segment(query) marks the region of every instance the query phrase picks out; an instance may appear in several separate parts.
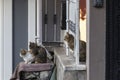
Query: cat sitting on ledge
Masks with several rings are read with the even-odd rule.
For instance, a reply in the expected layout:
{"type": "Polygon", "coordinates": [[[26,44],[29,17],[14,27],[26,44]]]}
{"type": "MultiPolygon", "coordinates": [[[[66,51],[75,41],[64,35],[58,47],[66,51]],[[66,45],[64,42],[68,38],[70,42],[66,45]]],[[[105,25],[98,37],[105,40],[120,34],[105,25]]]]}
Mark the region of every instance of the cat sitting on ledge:
{"type": "MultiPolygon", "coordinates": [[[[86,62],[86,42],[81,40],[79,40],[79,48],[80,46],[79,51],[80,56],[79,61],[84,62],[86,62]]],[[[74,36],[73,35],[68,33],[67,31],[66,34],[64,38],[64,39],[67,43],[69,47],[73,52],[74,50],[74,36]]]]}

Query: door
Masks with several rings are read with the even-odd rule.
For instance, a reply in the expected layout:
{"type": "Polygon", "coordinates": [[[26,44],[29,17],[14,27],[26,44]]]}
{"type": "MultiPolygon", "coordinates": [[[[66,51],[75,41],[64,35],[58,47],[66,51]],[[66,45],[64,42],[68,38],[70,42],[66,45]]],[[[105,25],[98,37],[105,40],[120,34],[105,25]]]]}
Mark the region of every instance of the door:
{"type": "Polygon", "coordinates": [[[42,13],[43,17],[42,32],[42,38],[43,40],[41,41],[46,42],[59,42],[60,40],[60,22],[61,8],[61,0],[42,0],[43,5],[42,8],[43,6],[42,10],[43,12],[42,13]]]}
{"type": "Polygon", "coordinates": [[[22,49],[27,49],[28,47],[28,1],[26,0],[13,0],[13,70],[14,70],[16,66],[19,62],[23,61],[23,59],[19,56],[20,50],[20,49],[24,48],[22,49]]]}
{"type": "Polygon", "coordinates": [[[107,19],[105,20],[107,20],[106,33],[106,80],[120,80],[120,0],[114,0],[116,1],[112,0],[107,0],[107,2],[106,11],[107,9],[106,14],[107,19]]]}

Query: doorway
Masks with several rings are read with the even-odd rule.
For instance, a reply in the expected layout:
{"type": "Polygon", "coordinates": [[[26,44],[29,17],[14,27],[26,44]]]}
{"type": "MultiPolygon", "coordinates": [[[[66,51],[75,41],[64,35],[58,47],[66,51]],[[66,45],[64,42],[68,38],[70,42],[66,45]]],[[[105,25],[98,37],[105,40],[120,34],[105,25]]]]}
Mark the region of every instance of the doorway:
{"type": "Polygon", "coordinates": [[[120,0],[112,1],[114,0],[107,0],[106,5],[107,5],[106,8],[106,23],[107,21],[106,25],[107,23],[106,30],[106,80],[120,80],[120,0]]]}
{"type": "Polygon", "coordinates": [[[61,0],[43,0],[42,3],[43,4],[42,7],[42,15],[43,15],[42,19],[43,17],[42,21],[43,19],[42,24],[42,41],[45,42],[59,42],[60,40],[60,29],[61,31],[60,26],[60,20],[61,16],[60,18],[61,14],[61,0]]]}

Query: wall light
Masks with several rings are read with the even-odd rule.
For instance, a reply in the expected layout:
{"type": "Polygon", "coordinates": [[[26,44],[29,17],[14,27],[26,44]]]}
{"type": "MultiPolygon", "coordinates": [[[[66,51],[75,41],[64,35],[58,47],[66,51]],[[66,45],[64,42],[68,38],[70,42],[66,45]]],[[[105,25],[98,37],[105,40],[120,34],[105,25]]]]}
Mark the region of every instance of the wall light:
{"type": "Polygon", "coordinates": [[[104,0],[93,0],[93,6],[97,8],[102,8],[103,6],[104,0]]]}

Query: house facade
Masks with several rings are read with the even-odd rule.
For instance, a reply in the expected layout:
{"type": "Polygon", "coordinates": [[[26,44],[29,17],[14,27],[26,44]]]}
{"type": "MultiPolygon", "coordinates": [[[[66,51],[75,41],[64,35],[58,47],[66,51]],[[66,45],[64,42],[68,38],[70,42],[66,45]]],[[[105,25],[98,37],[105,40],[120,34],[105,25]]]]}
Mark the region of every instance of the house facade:
{"type": "MultiPolygon", "coordinates": [[[[23,48],[27,49],[29,41],[35,41],[35,38],[39,36],[41,42],[43,39],[44,41],[49,40],[49,42],[55,41],[57,42],[63,40],[60,38],[64,33],[64,31],[60,30],[61,28],[58,20],[57,24],[56,24],[49,19],[55,17],[55,15],[49,16],[52,14],[60,15],[59,13],[60,7],[58,6],[55,12],[54,9],[53,11],[54,6],[51,6],[51,3],[53,5],[54,0],[38,0],[37,4],[35,0],[0,0],[0,50],[0,71],[3,73],[0,73],[0,80],[9,80],[13,70],[17,64],[17,63],[21,61],[21,60],[18,55],[20,50],[18,49],[23,48]],[[54,28],[49,28],[46,24],[42,24],[47,22],[46,21],[47,20],[43,20],[43,15],[44,13],[45,17],[47,12],[49,12],[48,17],[50,22],[47,23],[51,26],[54,25],[54,28]],[[50,9],[44,9],[47,11],[42,11],[46,4],[44,1],[48,1],[49,5],[48,3],[47,7],[50,6],[50,9]],[[54,33],[60,36],[55,35],[50,37],[46,36],[49,34],[54,34],[54,33]],[[41,33],[42,31],[46,31],[49,30],[47,34],[41,33]],[[43,35],[47,37],[40,37],[40,35],[43,35]],[[37,26],[44,26],[44,28],[39,27],[37,26]],[[36,14],[38,18],[37,19],[36,21],[36,14]],[[41,7],[41,4],[45,4],[43,5],[41,7]],[[36,7],[35,5],[37,5],[37,9],[36,7]],[[57,30],[56,31],[56,32],[53,31],[57,30]],[[44,21],[45,21],[45,22],[41,22],[44,21]]],[[[98,8],[94,6],[94,1],[97,1],[95,0],[86,0],[86,8],[87,18],[86,22],[87,26],[86,29],[87,29],[86,33],[87,33],[86,37],[87,45],[87,55],[86,70],[87,80],[118,80],[120,79],[119,74],[120,76],[119,65],[119,31],[119,19],[120,11],[119,13],[120,1],[118,0],[114,1],[110,0],[100,0],[103,1],[103,7],[98,8]]],[[[62,1],[58,0],[57,0],[58,4],[56,5],[60,5],[59,3],[62,1]]],[[[61,17],[58,17],[60,21],[61,17]]]]}

